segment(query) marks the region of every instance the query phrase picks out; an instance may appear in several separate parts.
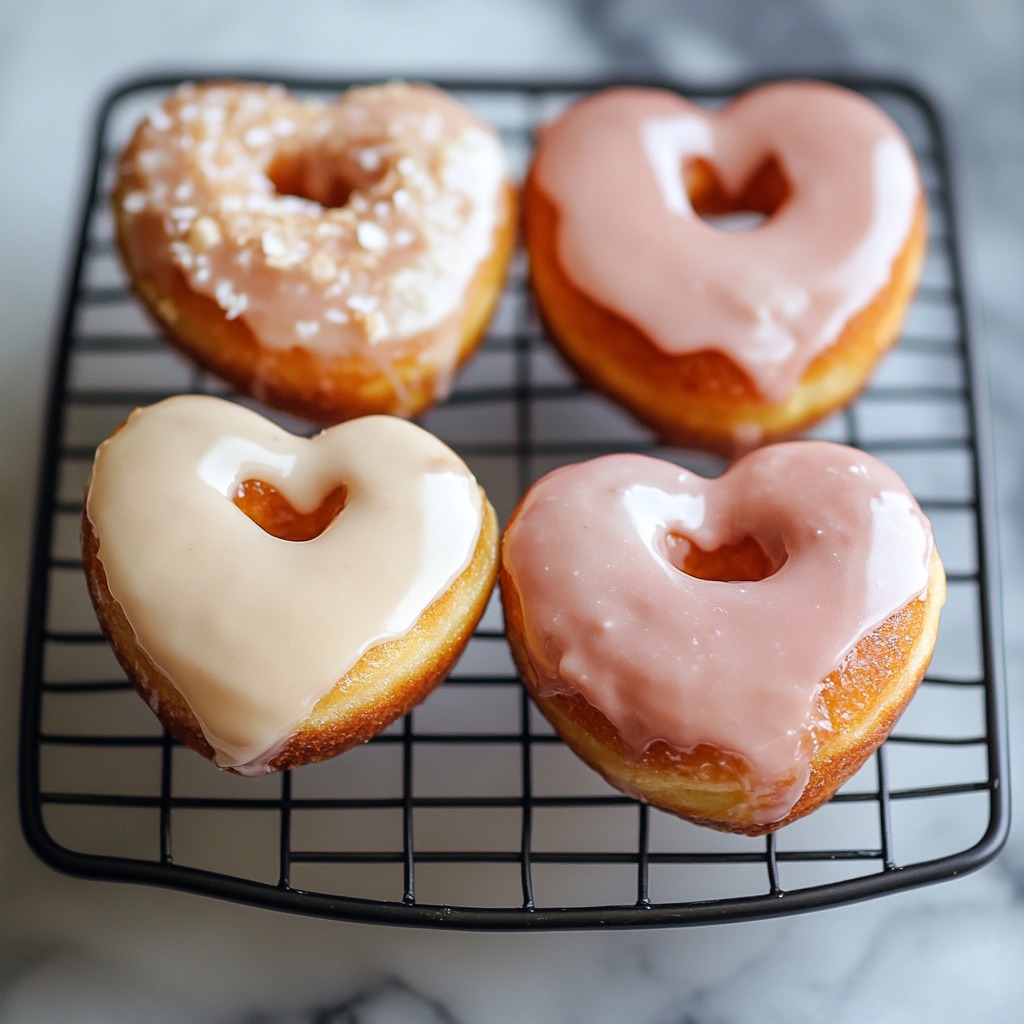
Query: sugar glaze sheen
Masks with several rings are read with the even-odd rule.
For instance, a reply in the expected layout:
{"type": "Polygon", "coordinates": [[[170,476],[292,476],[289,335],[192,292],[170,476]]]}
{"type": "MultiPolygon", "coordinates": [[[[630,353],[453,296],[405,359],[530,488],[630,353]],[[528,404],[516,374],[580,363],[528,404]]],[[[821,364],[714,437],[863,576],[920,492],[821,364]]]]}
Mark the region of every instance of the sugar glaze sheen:
{"type": "Polygon", "coordinates": [[[587,383],[612,396],[669,443],[735,456],[760,444],[791,437],[854,398],[895,340],[918,282],[926,248],[927,210],[916,159],[902,131],[882,109],[860,94],[822,82],[787,81],[754,88],[714,111],[662,88],[613,88],[586,96],[542,128],[524,192],[524,229],[534,287],[553,340],[587,383]],[[754,219],[741,230],[724,230],[721,217],[738,215],[754,219]]]}
{"type": "MultiPolygon", "coordinates": [[[[744,792],[737,807],[756,831],[788,819],[809,785],[813,762],[837,725],[822,695],[829,679],[854,665],[857,645],[907,608],[911,619],[927,614],[923,630],[929,654],[945,586],[928,521],[896,474],[864,452],[822,442],[795,442],[764,448],[739,461],[718,480],[707,480],[670,463],[636,455],[613,455],[553,471],[529,491],[505,533],[501,578],[518,662],[541,700],[583,701],[607,722],[624,759],[638,765],[657,747],[669,757],[700,753],[741,767],[744,792]]],[[[926,665],[907,643],[915,677],[926,665]]]]}

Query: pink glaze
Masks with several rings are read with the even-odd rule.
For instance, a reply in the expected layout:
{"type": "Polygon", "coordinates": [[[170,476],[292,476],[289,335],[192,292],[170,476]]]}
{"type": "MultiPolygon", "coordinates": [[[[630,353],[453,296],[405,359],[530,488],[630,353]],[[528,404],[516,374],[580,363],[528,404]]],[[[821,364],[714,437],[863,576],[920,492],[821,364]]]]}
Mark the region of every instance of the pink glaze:
{"type": "Polygon", "coordinates": [[[658,347],[671,355],[715,348],[745,370],[765,398],[785,399],[815,356],[835,342],[850,318],[867,306],[891,276],[892,264],[908,239],[921,193],[914,157],[899,129],[878,107],[854,93],[825,84],[800,82],[771,85],[749,92],[720,112],[710,112],[668,92],[634,88],[614,89],[581,101],[541,132],[534,180],[559,212],[558,253],[564,271],[588,296],[636,325],[658,347]],[[789,199],[757,229],[728,232],[713,226],[694,213],[683,180],[684,166],[698,157],[710,162],[731,194],[739,194],[753,173],[773,154],[779,161],[790,186],[789,199]]]}
{"type": "Polygon", "coordinates": [[[526,645],[543,693],[578,693],[603,712],[638,756],[656,739],[684,752],[703,742],[742,758],[751,768],[753,798],[793,779],[780,803],[765,810],[765,823],[784,818],[805,786],[814,745],[808,729],[823,714],[818,698],[822,682],[861,638],[909,601],[926,595],[932,546],[930,525],[895,472],[861,451],[822,442],[797,442],[764,448],[739,461],[719,479],[707,480],[670,463],[637,455],[613,455],[553,471],[531,489],[505,535],[502,560],[522,600],[526,645]],[[677,568],[687,541],[708,552],[748,537],[758,541],[778,569],[760,582],[721,582],[696,579],[677,568]]]}

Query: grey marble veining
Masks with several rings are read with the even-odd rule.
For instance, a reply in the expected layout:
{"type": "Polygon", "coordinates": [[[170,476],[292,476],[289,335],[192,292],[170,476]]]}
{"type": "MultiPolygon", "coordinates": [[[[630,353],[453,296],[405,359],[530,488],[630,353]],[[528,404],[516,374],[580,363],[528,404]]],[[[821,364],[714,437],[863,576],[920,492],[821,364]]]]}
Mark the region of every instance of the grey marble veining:
{"type": "Polygon", "coordinates": [[[249,65],[333,73],[653,74],[709,83],[776,73],[848,73],[908,77],[933,95],[946,116],[958,168],[964,257],[991,382],[1004,588],[1005,641],[1013,744],[1019,748],[1024,709],[1019,689],[1024,663],[1022,544],[1024,529],[1020,383],[1024,378],[1024,209],[1019,182],[1024,153],[1024,8],[1014,0],[962,4],[953,0],[775,3],[578,0],[574,2],[310,2],[289,20],[262,1],[149,5],[42,1],[0,9],[0,137],[15,139],[22,159],[0,165],[0,193],[7,229],[0,282],[0,422],[6,441],[0,452],[0,601],[0,688],[7,710],[0,725],[0,1023],[218,1021],[241,1024],[630,1020],[639,1024],[744,1024],[750,1022],[1017,1021],[1024,998],[1024,844],[1016,831],[995,863],[969,877],[863,904],[776,921],[652,932],[480,936],[360,926],[274,914],[173,893],[65,879],[42,866],[27,852],[17,830],[13,772],[25,581],[43,382],[92,104],[113,78],[148,67],[249,65]]]}

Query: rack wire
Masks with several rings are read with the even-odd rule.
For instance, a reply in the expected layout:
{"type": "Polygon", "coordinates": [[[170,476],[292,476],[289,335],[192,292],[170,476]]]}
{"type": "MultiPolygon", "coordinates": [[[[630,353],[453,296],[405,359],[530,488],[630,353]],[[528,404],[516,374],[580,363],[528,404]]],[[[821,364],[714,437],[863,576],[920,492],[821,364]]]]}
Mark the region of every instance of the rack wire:
{"type": "MultiPolygon", "coordinates": [[[[186,74],[130,81],[102,103],[57,346],[42,463],[25,654],[20,770],[22,825],[30,845],[49,865],[77,876],[148,883],[294,912],[358,920],[473,929],[588,928],[695,924],[781,915],[849,902],[958,875],[990,860],[1006,839],[1008,807],[1003,688],[986,412],[960,265],[950,169],[939,118],[927,98],[896,81],[845,81],[880,102],[904,128],[919,157],[929,202],[931,235],[923,279],[901,341],[859,400],[814,433],[876,453],[901,473],[931,516],[948,571],[949,595],[933,664],[909,710],[877,755],[824,808],[764,839],[710,833],[616,794],[571,755],[528,701],[508,653],[495,600],[452,675],[426,702],[372,742],[326,763],[254,781],[225,775],[171,740],[136,696],[107,648],[88,605],[77,542],[83,489],[95,447],[133,408],[185,390],[228,395],[223,386],[167,349],[132,297],[114,251],[107,200],[112,160],[138,118],[186,74]]],[[[723,467],[710,457],[664,448],[608,401],[581,388],[549,348],[531,304],[520,254],[483,349],[425,424],[464,455],[505,520],[529,483],[556,465],[619,449],[650,452],[710,474],[723,467]]],[[[528,163],[534,127],[571,100],[606,83],[440,82],[498,127],[520,174],[528,163]]],[[[696,89],[675,83],[648,82],[715,105],[747,87],[696,89]]],[[[333,94],[354,83],[270,76],[301,93],[333,94]]]]}

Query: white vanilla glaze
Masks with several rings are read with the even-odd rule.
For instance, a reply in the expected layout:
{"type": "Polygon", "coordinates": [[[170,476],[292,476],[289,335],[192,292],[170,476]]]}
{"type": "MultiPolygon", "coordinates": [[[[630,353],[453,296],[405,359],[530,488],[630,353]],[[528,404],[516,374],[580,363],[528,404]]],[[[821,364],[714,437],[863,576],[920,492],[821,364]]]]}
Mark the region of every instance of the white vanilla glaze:
{"type": "Polygon", "coordinates": [[[665,91],[634,88],[609,90],[578,102],[541,132],[533,177],[558,212],[558,253],[563,270],[580,289],[642,330],[654,345],[672,355],[710,349],[723,352],[746,372],[764,398],[785,399],[815,356],[835,342],[850,319],[873,300],[891,276],[893,264],[908,238],[922,196],[915,160],[902,132],[880,108],[857,94],[818,82],[787,82],[754,89],[720,111],[710,111],[665,91]],[[783,205],[753,230],[722,231],[695,213],[684,183],[685,166],[699,158],[714,167],[728,192],[737,196],[769,156],[778,159],[790,189],[783,205]]]}
{"type": "Polygon", "coordinates": [[[217,763],[257,774],[326,692],[375,644],[405,634],[472,560],[481,527],[482,505],[478,485],[462,461],[436,438],[402,419],[378,416],[354,420],[307,439],[293,436],[255,413],[228,402],[205,396],[179,396],[138,411],[97,451],[85,509],[99,539],[99,555],[111,595],[121,605],[142,649],[185,697],[215,752],[217,763]],[[298,512],[311,512],[339,484],[348,488],[344,509],[320,536],[299,543],[270,536],[232,502],[240,484],[254,478],[275,486],[298,512]]]}
{"type": "MultiPolygon", "coordinates": [[[[508,174],[502,147],[495,133],[459,104],[431,86],[397,83],[352,89],[330,104],[295,98],[281,87],[215,82],[180,87],[140,125],[119,166],[118,194],[123,243],[130,266],[163,293],[169,273],[183,271],[192,289],[217,301],[228,321],[240,317],[266,347],[284,349],[296,346],[326,355],[398,344],[429,330],[438,332],[429,355],[444,369],[455,357],[465,290],[492,248],[508,174]],[[279,194],[269,175],[282,165],[294,168],[303,195],[279,194]]],[[[173,323],[175,310],[164,308],[160,314],[173,323]]]]}
{"type": "Polygon", "coordinates": [[[543,693],[578,693],[604,714],[638,755],[657,739],[682,752],[704,743],[741,758],[750,768],[752,795],[759,799],[786,786],[778,802],[761,810],[766,824],[784,818],[805,786],[814,749],[811,728],[824,712],[818,698],[824,681],[863,636],[907,603],[926,594],[932,545],[930,525],[898,476],[877,460],[856,450],[820,441],[773,445],[744,457],[719,479],[707,480],[670,463],[637,455],[613,455],[553,471],[532,487],[506,531],[501,558],[522,604],[525,644],[543,693]],[[759,543],[777,570],[763,580],[724,582],[694,578],[679,568],[689,543],[709,552],[750,537],[759,543]]]}

